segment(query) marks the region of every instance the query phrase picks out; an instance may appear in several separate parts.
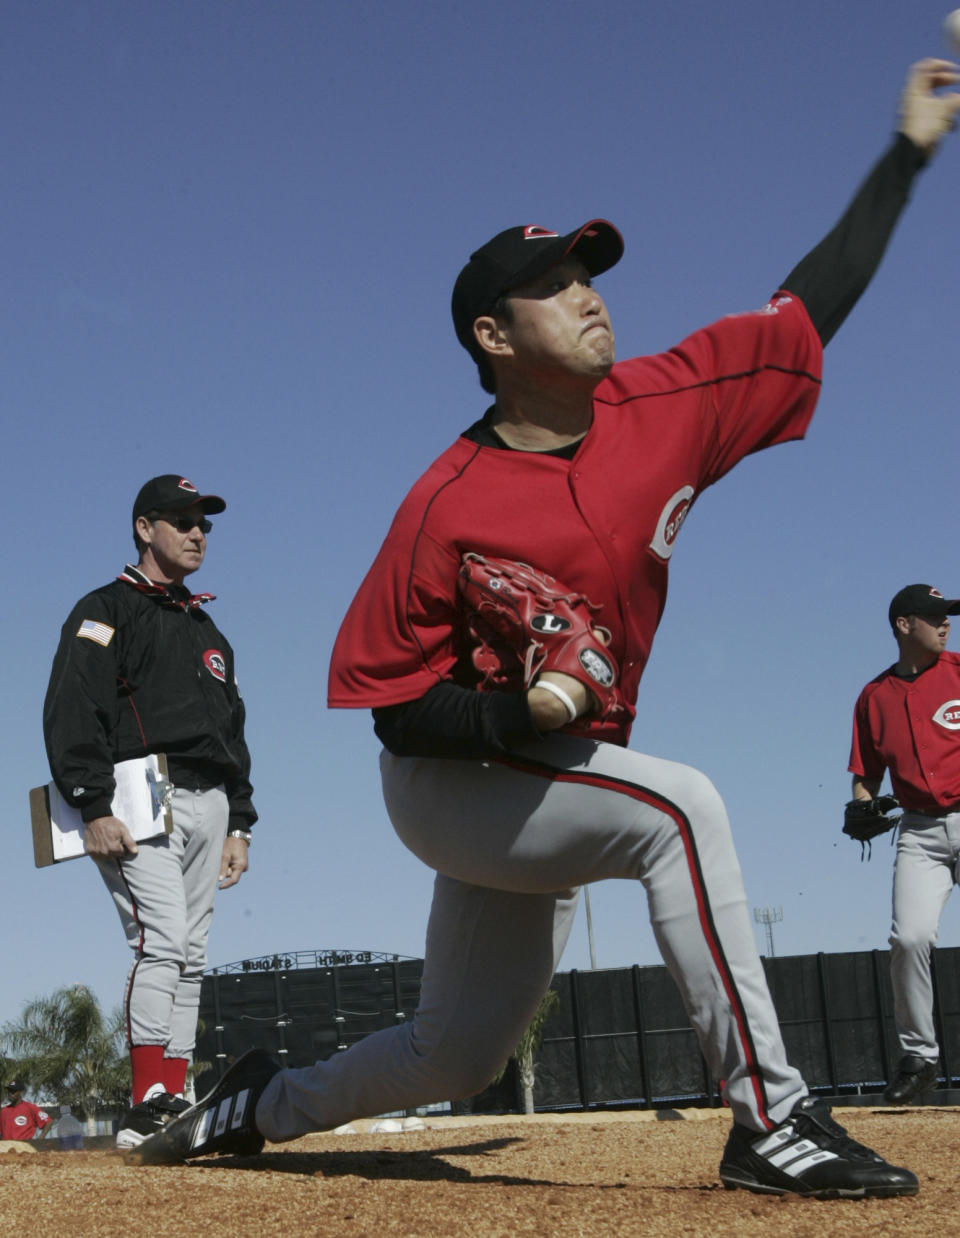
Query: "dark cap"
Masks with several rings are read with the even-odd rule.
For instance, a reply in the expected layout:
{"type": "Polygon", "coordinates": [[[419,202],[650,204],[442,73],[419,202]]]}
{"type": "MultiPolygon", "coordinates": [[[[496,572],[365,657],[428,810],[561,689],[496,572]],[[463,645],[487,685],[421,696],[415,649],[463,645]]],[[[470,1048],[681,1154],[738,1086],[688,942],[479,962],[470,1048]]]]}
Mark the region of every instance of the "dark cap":
{"type": "Polygon", "coordinates": [[[914,584],[901,589],[891,601],[888,613],[889,622],[893,628],[898,617],[913,615],[953,615],[960,614],[960,599],[946,599],[939,590],[926,584],[914,584]]]}
{"type": "Polygon", "coordinates": [[[6,1086],[6,1090],[9,1092],[24,1092],[26,1089],[22,1080],[18,1079],[12,1079],[6,1086]]]}
{"type": "Polygon", "coordinates": [[[624,243],[618,230],[606,220],[594,219],[564,237],[543,227],[529,225],[510,228],[500,233],[475,252],[457,278],[452,297],[452,312],[456,333],[462,345],[472,353],[474,348],[473,321],[491,310],[498,297],[521,284],[542,274],[571,254],[576,256],[594,277],[615,265],[623,255],[624,243]]]}
{"type": "Polygon", "coordinates": [[[200,494],[194,484],[187,479],[176,475],[162,475],[147,481],[139,492],[133,506],[132,519],[135,524],[138,517],[152,511],[173,511],[199,504],[206,514],[222,513],[226,507],[225,501],[217,495],[200,494]]]}

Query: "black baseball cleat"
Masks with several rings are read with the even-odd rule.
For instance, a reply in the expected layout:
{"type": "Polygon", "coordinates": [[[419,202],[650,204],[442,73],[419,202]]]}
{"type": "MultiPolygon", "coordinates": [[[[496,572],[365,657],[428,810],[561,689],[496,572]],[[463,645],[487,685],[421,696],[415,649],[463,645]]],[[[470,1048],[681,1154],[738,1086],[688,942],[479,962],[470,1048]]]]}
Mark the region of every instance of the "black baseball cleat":
{"type": "Polygon", "coordinates": [[[115,1145],[118,1150],[128,1151],[137,1147],[149,1137],[159,1132],[177,1116],[190,1108],[190,1103],[178,1095],[167,1093],[158,1093],[133,1106],[126,1111],[117,1128],[115,1145]]]}
{"type": "Polygon", "coordinates": [[[256,1105],[265,1087],[281,1068],[273,1058],[263,1050],[254,1049],[240,1057],[206,1096],[137,1146],[128,1159],[138,1164],[177,1164],[192,1158],[217,1153],[246,1156],[260,1153],[265,1141],[255,1124],[256,1105]]]}
{"type": "Polygon", "coordinates": [[[917,1177],[907,1169],[891,1166],[876,1153],[848,1137],[844,1129],[831,1118],[829,1106],[821,1099],[806,1097],[795,1106],[787,1120],[770,1132],[761,1134],[736,1124],[732,1127],[720,1166],[721,1181],[726,1189],[742,1188],[759,1193],[781,1194],[794,1193],[819,1199],[881,1197],[917,1194],[919,1187],[917,1177]]]}
{"type": "Polygon", "coordinates": [[[885,1102],[892,1105],[906,1105],[920,1101],[924,1095],[933,1089],[938,1079],[939,1062],[912,1055],[904,1055],[898,1064],[896,1076],[883,1093],[885,1102]]]}

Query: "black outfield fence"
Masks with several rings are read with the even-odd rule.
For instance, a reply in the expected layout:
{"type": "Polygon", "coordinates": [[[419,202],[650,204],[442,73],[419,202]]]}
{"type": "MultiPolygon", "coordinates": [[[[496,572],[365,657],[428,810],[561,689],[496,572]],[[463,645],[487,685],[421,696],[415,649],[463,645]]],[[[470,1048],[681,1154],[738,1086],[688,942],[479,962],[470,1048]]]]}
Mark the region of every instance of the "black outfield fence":
{"type": "MultiPolygon", "coordinates": [[[[538,1109],[709,1105],[719,1103],[716,1080],[710,1077],[672,980],[663,965],[604,970],[559,972],[553,980],[561,1006],[546,1022],[543,1046],[537,1055],[535,1102],[538,1109]]],[[[202,985],[197,1059],[211,1064],[197,1081],[198,1093],[211,1085],[230,1061],[252,1046],[267,1049],[288,1066],[303,1066],[341,1051],[363,1036],[411,1017],[418,999],[422,960],[364,951],[301,951],[231,964],[207,973],[202,985]]],[[[834,1095],[879,1093],[891,1075],[899,1055],[893,1024],[887,951],[765,958],[764,965],[789,1057],[813,1091],[834,1095]]],[[[960,947],[934,950],[935,1017],[941,1049],[941,1088],[953,1088],[960,1079],[960,947]]],[[[512,1109],[514,1088],[510,1081],[475,1098],[474,1111],[512,1109]]]]}
{"type": "Polygon", "coordinates": [[[372,1032],[412,1016],[419,997],[422,960],[365,951],[299,951],[238,962],[209,971],[202,981],[196,1059],[211,1065],[197,1080],[197,1093],[217,1078],[231,1061],[251,1047],[261,1047],[276,1055],[285,1066],[303,1066],[329,1057],[372,1032]]]}

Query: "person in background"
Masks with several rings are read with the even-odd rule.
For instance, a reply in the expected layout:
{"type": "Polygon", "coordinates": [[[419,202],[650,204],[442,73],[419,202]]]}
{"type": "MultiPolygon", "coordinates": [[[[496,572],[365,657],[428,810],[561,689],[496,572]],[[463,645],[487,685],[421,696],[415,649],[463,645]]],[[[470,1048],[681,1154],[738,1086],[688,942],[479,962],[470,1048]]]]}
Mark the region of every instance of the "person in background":
{"type": "Polygon", "coordinates": [[[936,1085],[940,1053],[934,1024],[931,952],[936,941],[941,914],[960,873],[960,654],[946,650],[951,615],[960,614],[960,598],[945,598],[939,590],[925,583],[903,587],[890,602],[888,617],[898,648],[898,660],[864,687],[855,705],[850,762],[853,800],[870,806],[877,798],[885,773],[889,770],[893,792],[905,814],[900,818],[894,871],[890,966],[895,1022],[901,1053],[897,1069],[883,1096],[891,1105],[917,1102],[936,1085]]]}
{"type": "Polygon", "coordinates": [[[51,773],[67,802],[78,808],[85,823],[85,845],[113,898],[134,956],[123,999],[132,1071],[132,1104],[117,1130],[117,1148],[131,1149],[188,1106],[183,1094],[195,1043],[200,990],[216,890],[235,885],[247,867],[252,824],[258,819],[251,801],[250,760],[244,736],[245,709],[236,684],[233,649],[205,611],[214,595],[189,591],[183,580],[202,566],[212,525],[208,517],[226,510],[222,497],[200,493],[190,480],[172,473],[151,478],[139,491],[132,509],[132,533],[140,558],[111,582],[81,598],[64,624],[44,705],[44,732],[51,773]],[[114,764],[153,753],[165,753],[172,794],[173,833],[135,842],[125,822],[113,814],[114,764]]]}
{"type": "Polygon", "coordinates": [[[0,1109],[0,1138],[4,1141],[30,1141],[39,1133],[42,1137],[47,1133],[53,1122],[49,1114],[42,1108],[31,1102],[24,1099],[26,1088],[22,1080],[15,1078],[6,1085],[7,1101],[0,1109]]]}

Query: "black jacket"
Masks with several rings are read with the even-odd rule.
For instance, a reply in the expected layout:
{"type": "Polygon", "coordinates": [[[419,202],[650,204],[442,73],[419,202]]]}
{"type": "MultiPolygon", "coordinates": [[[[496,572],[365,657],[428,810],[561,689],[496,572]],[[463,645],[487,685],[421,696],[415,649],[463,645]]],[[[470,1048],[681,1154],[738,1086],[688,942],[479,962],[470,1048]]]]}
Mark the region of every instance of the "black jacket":
{"type": "Polygon", "coordinates": [[[172,782],[202,788],[224,783],[230,803],[230,828],[249,828],[258,817],[251,802],[250,759],[244,738],[245,709],[236,685],[233,650],[200,605],[211,595],[192,597],[185,588],[155,586],[135,568],[128,567],[118,579],[90,593],[75,606],[63,627],[44,704],[44,733],[51,773],[65,799],[79,807],[84,821],[111,814],[114,763],[151,753],[166,752],[172,782]]]}

